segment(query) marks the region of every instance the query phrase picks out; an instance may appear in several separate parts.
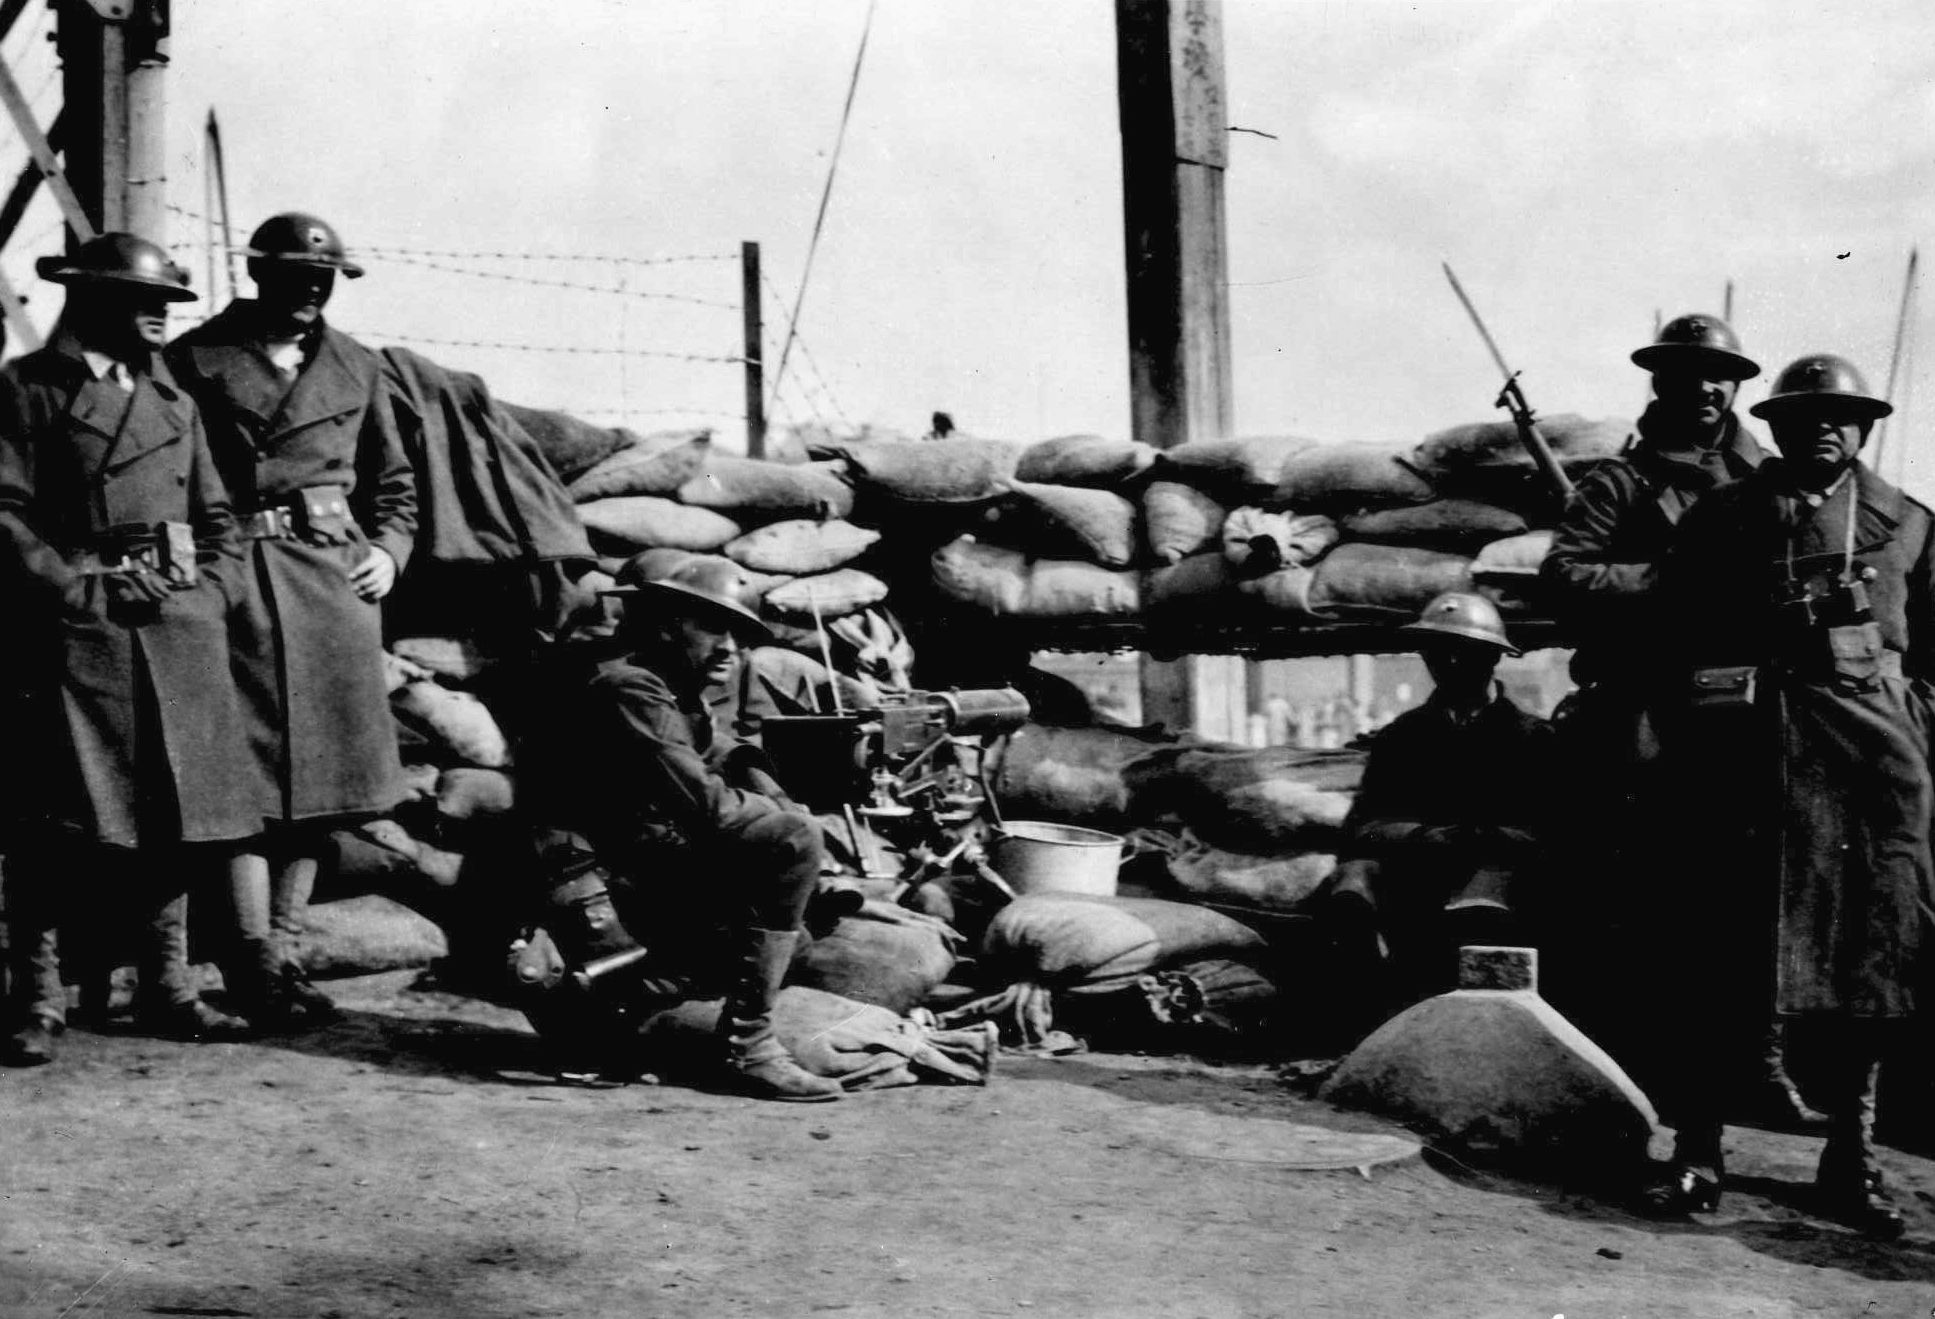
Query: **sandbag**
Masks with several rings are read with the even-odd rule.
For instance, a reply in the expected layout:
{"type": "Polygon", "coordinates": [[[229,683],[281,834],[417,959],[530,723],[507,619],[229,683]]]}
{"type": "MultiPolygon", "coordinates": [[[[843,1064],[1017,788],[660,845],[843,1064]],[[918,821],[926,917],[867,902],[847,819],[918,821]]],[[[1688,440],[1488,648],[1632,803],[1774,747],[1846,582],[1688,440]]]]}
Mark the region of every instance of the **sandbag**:
{"type": "Polygon", "coordinates": [[[1234,510],[1225,521],[1221,535],[1223,557],[1245,577],[1265,575],[1281,568],[1305,565],[1321,557],[1340,539],[1338,523],[1326,515],[1273,512],[1251,506],[1234,510]]]}
{"type": "Polygon", "coordinates": [[[1241,581],[1238,590],[1273,612],[1320,622],[1325,617],[1314,596],[1315,570],[1306,566],[1292,566],[1283,568],[1259,578],[1241,581]]]}
{"type": "Polygon", "coordinates": [[[700,552],[720,549],[741,535],[741,525],[722,514],[708,509],[688,507],[665,498],[643,495],[630,495],[596,499],[578,507],[595,547],[624,555],[651,548],[673,548],[700,552]]]}
{"type": "Polygon", "coordinates": [[[441,767],[435,765],[406,763],[403,767],[402,776],[407,801],[432,800],[436,797],[438,783],[443,771],[441,767]]]}
{"type": "Polygon", "coordinates": [[[1253,493],[1275,490],[1292,456],[1318,445],[1316,441],[1305,437],[1282,435],[1222,440],[1194,441],[1163,451],[1158,469],[1180,480],[1240,500],[1253,493]]]}
{"type": "Polygon", "coordinates": [[[467,684],[485,675],[499,661],[481,650],[473,640],[455,637],[407,637],[394,640],[389,648],[395,655],[443,681],[459,685],[467,684]]]}
{"type": "Polygon", "coordinates": [[[391,695],[391,708],[398,719],[423,736],[439,762],[465,764],[496,769],[509,765],[511,758],[507,740],[489,709],[472,694],[447,689],[433,682],[414,680],[391,695]]]}
{"type": "Polygon", "coordinates": [[[891,923],[872,919],[845,917],[827,935],[816,937],[795,957],[786,982],[816,988],[902,1013],[920,1005],[953,972],[957,959],[939,922],[891,923]]]}
{"type": "Polygon", "coordinates": [[[1363,771],[1362,752],[1309,750],[1289,747],[1250,748],[1181,746],[1157,749],[1123,768],[1131,812],[1138,822],[1179,825],[1210,846],[1255,855],[1335,851],[1341,840],[1341,828],[1363,771]]]}
{"type": "Polygon", "coordinates": [[[774,586],[764,592],[762,602],[764,609],[785,619],[806,623],[814,621],[816,606],[820,620],[832,620],[866,609],[885,600],[889,592],[888,584],[872,574],[853,568],[841,568],[830,572],[798,577],[774,586]]]}
{"type": "MultiPolygon", "coordinates": [[[[1429,474],[1449,474],[1473,467],[1504,465],[1530,467],[1534,464],[1521,439],[1516,424],[1509,419],[1494,419],[1447,428],[1430,434],[1413,449],[1411,459],[1419,469],[1429,474]]],[[[1633,431],[1631,422],[1619,418],[1588,419],[1576,414],[1558,414],[1537,418],[1538,430],[1562,465],[1598,460],[1619,455],[1633,431]]]]}
{"type": "Polygon", "coordinates": [[[1511,576],[1536,577],[1553,543],[1554,533],[1550,530],[1538,530],[1493,541],[1481,548],[1473,561],[1474,577],[1488,576],[1492,577],[1511,576]]]}
{"type": "MultiPolygon", "coordinates": [[[[778,1040],[805,1071],[839,1080],[846,1090],[881,1089],[922,1083],[984,1085],[999,1055],[993,1027],[944,1030],[927,1014],[910,1017],[819,989],[798,985],[782,988],[775,1002],[773,1021],[778,1040]]],[[[640,1036],[645,1064],[665,1077],[717,1075],[719,1054],[718,1029],[722,1000],[694,1001],[654,1015],[645,1023],[640,1036]]]]}
{"type": "Polygon", "coordinates": [[[515,806],[515,786],[512,777],[500,770],[471,767],[454,767],[444,771],[438,781],[436,793],[437,811],[442,818],[453,821],[500,818],[510,815],[515,806]]]}
{"type": "Polygon", "coordinates": [[[820,521],[799,519],[776,522],[754,530],[725,543],[723,552],[729,558],[747,568],[766,573],[800,575],[828,572],[851,561],[881,539],[881,533],[840,520],[820,521]]]}
{"type": "Polygon", "coordinates": [[[620,449],[636,443],[639,438],[624,429],[597,426],[562,412],[527,407],[498,400],[499,404],[531,437],[559,477],[568,483],[620,449]]]}
{"type": "Polygon", "coordinates": [[[1041,893],[1023,895],[996,914],[982,940],[980,974],[992,983],[1028,982],[1060,990],[1107,992],[1133,983],[1136,977],[1174,962],[1221,956],[1239,959],[1262,952],[1265,940],[1244,924],[1206,907],[1151,899],[1041,893]]]}
{"type": "Polygon", "coordinates": [[[644,437],[604,459],[568,485],[568,492],[574,501],[581,504],[597,499],[629,495],[670,495],[702,469],[713,453],[710,430],[699,430],[644,437]]]}
{"type": "Polygon", "coordinates": [[[296,941],[296,958],[310,976],[321,979],[367,974],[426,965],[448,954],[448,944],[440,927],[411,909],[380,895],[371,894],[308,906],[303,918],[304,928],[296,941]]]}
{"type": "Polygon", "coordinates": [[[1467,499],[1449,498],[1416,505],[1365,512],[1345,517],[1340,526],[1348,539],[1386,544],[1415,546],[1460,554],[1471,554],[1490,541],[1522,533],[1528,528],[1524,517],[1509,509],[1467,499]]]}
{"type": "Polygon", "coordinates": [[[784,464],[715,453],[707,458],[702,469],[676,489],[681,503],[735,513],[757,514],[771,517],[844,518],[853,511],[854,492],[842,474],[844,465],[836,462],[784,464]]]}
{"type": "Polygon", "coordinates": [[[872,492],[893,500],[911,503],[960,503],[985,501],[1000,495],[1003,486],[1014,478],[1020,455],[1019,445],[997,440],[952,438],[945,440],[856,444],[845,450],[846,459],[858,482],[872,492]]]}
{"type": "Polygon", "coordinates": [[[1235,567],[1221,554],[1206,552],[1190,556],[1170,566],[1150,571],[1145,577],[1142,594],[1145,611],[1152,616],[1196,609],[1220,610],[1242,600],[1237,590],[1240,579],[1235,567]]]}
{"type": "Polygon", "coordinates": [[[1339,545],[1316,564],[1310,594],[1311,603],[1319,613],[1343,610],[1373,610],[1385,614],[1414,615],[1441,592],[1471,590],[1471,558],[1415,547],[1346,542],[1339,545]]]}
{"type": "Polygon", "coordinates": [[[361,824],[349,833],[362,842],[400,858],[404,866],[398,867],[386,859],[379,861],[366,857],[352,857],[348,852],[339,850],[339,864],[348,864],[353,860],[373,873],[391,876],[406,873],[422,877],[440,887],[452,887],[459,881],[464,862],[463,855],[439,848],[412,835],[398,820],[379,819],[361,824]]]}
{"type": "Polygon", "coordinates": [[[1140,609],[1138,576],[1131,572],[1109,570],[1094,564],[1057,559],[1032,559],[1018,551],[980,543],[971,535],[965,535],[938,549],[931,558],[934,582],[942,595],[997,615],[1032,617],[1122,617],[1135,615],[1140,609]]]}
{"type": "Polygon", "coordinates": [[[1029,444],[1021,451],[1015,474],[1018,480],[1056,485],[1113,488],[1135,478],[1156,462],[1157,450],[1140,442],[1110,440],[1100,436],[1083,434],[1056,437],[1029,444]]]}
{"type": "Polygon", "coordinates": [[[1425,479],[1399,461],[1409,453],[1399,446],[1363,443],[1317,445],[1300,451],[1286,459],[1268,502],[1300,511],[1340,511],[1370,505],[1420,503],[1433,498],[1433,488],[1425,479]]]}
{"type": "Polygon", "coordinates": [[[991,774],[991,786],[1004,817],[1045,820],[1115,831],[1129,824],[1129,797],[1124,775],[1125,767],[1156,748],[1173,744],[1173,739],[1137,731],[1103,728],[1056,728],[1032,722],[1010,736],[1001,747],[991,774]]]}
{"type": "Polygon", "coordinates": [[[1221,503],[1194,487],[1176,481],[1154,480],[1146,487],[1141,496],[1146,541],[1151,556],[1160,562],[1174,563],[1216,543],[1225,523],[1226,511],[1221,503]]]}
{"type": "Polygon", "coordinates": [[[1291,911],[1299,908],[1311,898],[1335,869],[1336,855],[1328,853],[1303,853],[1280,856],[1253,856],[1200,845],[1166,859],[1169,877],[1191,896],[1203,900],[1236,902],[1274,910],[1291,911]]]}
{"type": "Polygon", "coordinates": [[[1015,481],[1009,487],[1012,497],[1041,533],[1039,548],[1045,555],[1067,554],[1110,568],[1127,568],[1138,558],[1137,507],[1123,496],[1106,490],[1015,481]]]}

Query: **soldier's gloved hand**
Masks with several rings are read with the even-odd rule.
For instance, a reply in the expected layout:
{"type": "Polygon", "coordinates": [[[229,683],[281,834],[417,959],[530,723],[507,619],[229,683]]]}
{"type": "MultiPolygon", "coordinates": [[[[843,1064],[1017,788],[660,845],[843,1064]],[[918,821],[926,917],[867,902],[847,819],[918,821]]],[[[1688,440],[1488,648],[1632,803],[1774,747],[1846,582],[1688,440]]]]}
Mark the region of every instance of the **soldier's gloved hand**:
{"type": "Polygon", "coordinates": [[[105,580],[105,593],[111,611],[151,611],[173,593],[168,581],[160,575],[145,567],[137,567],[132,570],[107,576],[105,580]]]}

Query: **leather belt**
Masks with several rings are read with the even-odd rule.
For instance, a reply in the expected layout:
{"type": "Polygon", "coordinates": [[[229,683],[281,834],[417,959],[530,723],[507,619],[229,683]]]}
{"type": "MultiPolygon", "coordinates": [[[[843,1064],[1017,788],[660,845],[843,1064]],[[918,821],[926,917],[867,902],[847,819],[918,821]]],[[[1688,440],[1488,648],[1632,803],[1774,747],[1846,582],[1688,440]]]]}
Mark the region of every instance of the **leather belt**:
{"type": "Polygon", "coordinates": [[[286,507],[275,507],[258,510],[245,515],[240,520],[241,535],[253,539],[292,539],[298,535],[296,520],[292,510],[286,507]]]}

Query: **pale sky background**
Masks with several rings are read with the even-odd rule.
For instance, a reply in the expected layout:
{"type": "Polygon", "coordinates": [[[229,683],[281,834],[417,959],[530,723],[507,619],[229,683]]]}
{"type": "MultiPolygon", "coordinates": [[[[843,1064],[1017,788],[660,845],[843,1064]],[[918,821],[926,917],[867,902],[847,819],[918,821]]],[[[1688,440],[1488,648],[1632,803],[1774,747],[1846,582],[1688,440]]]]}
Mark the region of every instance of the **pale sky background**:
{"type": "MultiPolygon", "coordinates": [[[[1839,350],[1884,385],[1905,258],[1935,212],[1935,5],[1867,2],[1226,0],[1229,120],[1276,136],[1233,135],[1227,185],[1238,429],[1340,439],[1402,439],[1491,413],[1498,380],[1437,269],[1454,264],[1542,410],[1632,415],[1646,388],[1626,354],[1649,338],[1655,312],[1719,311],[1725,280],[1736,280],[1736,326],[1769,375],[1803,351],[1839,350]]],[[[201,120],[211,104],[221,113],[239,239],[263,215],[292,206],[324,214],[369,258],[370,277],[341,286],[331,318],[374,344],[399,342],[484,376],[502,397],[647,429],[708,422],[739,441],[742,385],[737,366],[639,355],[661,351],[728,357],[739,352],[739,240],[763,243],[775,333],[796,290],[866,0],[555,0],[176,0],[169,129],[172,200],[202,209],[201,120]],[[652,265],[538,260],[529,253],[735,259],[652,265]],[[427,268],[423,260],[498,276],[627,287],[626,295],[553,288],[427,268]],[[633,355],[520,352],[436,340],[613,349],[633,355]],[[520,254],[507,257],[430,257],[394,249],[520,254]]],[[[974,433],[1024,439],[1076,430],[1126,434],[1128,411],[1112,6],[1104,0],[881,0],[827,225],[778,415],[876,422],[918,433],[938,406],[974,433]]],[[[1935,494],[1929,362],[1917,353],[1901,388],[1910,489],[1935,494]]],[[[3,48],[43,111],[59,98],[37,4],[3,48]]],[[[43,198],[0,263],[25,288],[58,223],[43,198]]],[[[206,290],[202,224],[175,214],[169,240],[206,290]]],[[[46,284],[33,289],[35,316],[49,319],[59,299],[46,284]]]]}

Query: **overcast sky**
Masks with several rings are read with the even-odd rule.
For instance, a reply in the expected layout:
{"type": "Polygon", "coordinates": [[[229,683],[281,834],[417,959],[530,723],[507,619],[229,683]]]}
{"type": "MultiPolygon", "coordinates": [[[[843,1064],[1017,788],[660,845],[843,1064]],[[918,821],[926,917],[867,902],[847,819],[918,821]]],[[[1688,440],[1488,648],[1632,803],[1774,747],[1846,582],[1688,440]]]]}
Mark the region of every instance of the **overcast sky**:
{"type": "MultiPolygon", "coordinates": [[[[1816,348],[1846,352],[1883,386],[1906,254],[1935,210],[1935,8],[1924,3],[1579,3],[1226,0],[1229,120],[1274,135],[1234,134],[1227,185],[1238,429],[1345,439],[1399,439],[1489,414],[1495,376],[1437,269],[1451,260],[1543,410],[1631,415],[1646,383],[1625,355],[1649,337],[1655,312],[1717,311],[1730,277],[1745,346],[1770,369],[1816,348]]],[[[645,355],[738,353],[739,240],[763,243],[775,327],[796,290],[866,0],[556,0],[176,0],[170,101],[171,195],[187,211],[202,209],[201,119],[220,111],[238,225],[290,206],[323,213],[369,256],[370,277],[342,287],[331,316],[374,343],[400,342],[483,375],[502,396],[647,428],[708,421],[736,440],[742,385],[735,366],[645,355]],[[709,258],[658,265],[538,260],[529,253],[709,258]],[[463,346],[438,340],[616,350],[591,355],[463,346]],[[617,295],[513,282],[533,279],[629,289],[617,295]],[[449,258],[396,249],[520,254],[449,258]]],[[[836,190],[779,411],[920,429],[938,406],[976,433],[1022,438],[1080,430],[1125,433],[1128,414],[1112,6],[1104,0],[880,0],[836,190]]],[[[1916,356],[1901,442],[1930,450],[1910,488],[1935,488],[1928,364],[1916,356]]],[[[44,109],[48,53],[24,20],[5,48],[44,109]]],[[[17,282],[55,239],[42,201],[3,260],[17,282]]],[[[205,286],[202,224],[175,214],[169,240],[205,286]]],[[[34,307],[45,318],[57,298],[42,284],[34,307]]]]}

